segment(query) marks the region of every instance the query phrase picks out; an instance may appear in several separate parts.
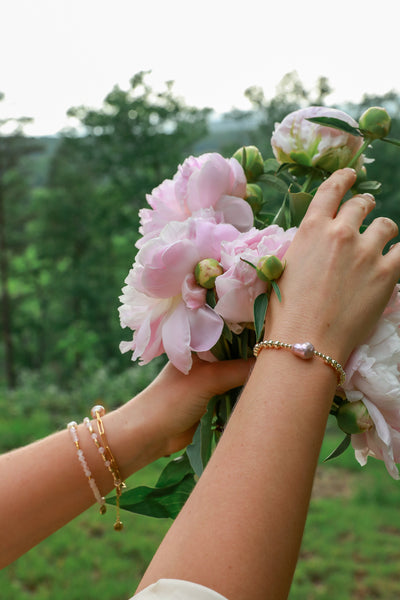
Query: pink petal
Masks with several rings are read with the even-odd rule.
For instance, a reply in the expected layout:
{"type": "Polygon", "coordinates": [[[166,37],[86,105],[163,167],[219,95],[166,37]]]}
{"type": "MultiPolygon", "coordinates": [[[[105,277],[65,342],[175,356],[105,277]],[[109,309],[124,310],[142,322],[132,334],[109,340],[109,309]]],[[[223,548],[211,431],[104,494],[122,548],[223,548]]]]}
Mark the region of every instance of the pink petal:
{"type": "Polygon", "coordinates": [[[224,220],[226,223],[230,223],[241,232],[249,231],[253,227],[254,217],[251,207],[246,201],[241,198],[225,195],[223,195],[218,201],[215,206],[215,210],[223,213],[224,220]]]}
{"type": "Polygon", "coordinates": [[[192,361],[190,343],[190,327],[186,309],[182,301],[171,314],[166,317],[162,327],[162,338],[165,351],[168,357],[177,369],[186,374],[188,373],[192,365],[192,361]]]}
{"type": "Polygon", "coordinates": [[[192,350],[199,352],[209,350],[213,347],[218,340],[222,332],[223,326],[223,319],[217,314],[207,305],[194,311],[191,310],[187,310],[191,336],[190,343],[192,350]]]}

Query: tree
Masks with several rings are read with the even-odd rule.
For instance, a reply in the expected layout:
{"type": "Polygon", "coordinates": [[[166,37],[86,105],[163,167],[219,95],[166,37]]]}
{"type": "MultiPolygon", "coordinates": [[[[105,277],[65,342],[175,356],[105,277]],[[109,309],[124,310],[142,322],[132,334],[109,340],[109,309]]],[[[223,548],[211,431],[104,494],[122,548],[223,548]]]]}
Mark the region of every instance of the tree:
{"type": "Polygon", "coordinates": [[[20,290],[11,291],[11,280],[15,270],[17,257],[21,257],[27,249],[28,241],[26,234],[27,225],[31,216],[29,204],[29,192],[26,157],[39,150],[39,144],[23,136],[23,127],[29,120],[25,118],[19,119],[6,119],[0,121],[0,130],[6,128],[11,132],[7,133],[0,132],[0,273],[2,328],[5,377],[9,387],[14,387],[16,382],[14,310],[19,298],[20,290]]]}
{"type": "Polygon", "coordinates": [[[195,142],[206,133],[209,110],[187,107],[180,98],[174,96],[171,83],[160,93],[154,92],[146,82],[146,73],[139,73],[133,77],[127,91],[116,87],[107,96],[99,111],[82,107],[70,109],[69,114],[79,120],[78,128],[70,131],[63,137],[50,164],[47,188],[35,194],[40,221],[40,245],[39,258],[49,275],[49,303],[46,322],[46,361],[52,361],[67,374],[90,361],[96,365],[118,355],[118,344],[123,334],[120,328],[117,309],[123,281],[133,261],[139,224],[138,209],[145,204],[145,195],[164,179],[173,175],[179,163],[190,153],[195,142]]]}

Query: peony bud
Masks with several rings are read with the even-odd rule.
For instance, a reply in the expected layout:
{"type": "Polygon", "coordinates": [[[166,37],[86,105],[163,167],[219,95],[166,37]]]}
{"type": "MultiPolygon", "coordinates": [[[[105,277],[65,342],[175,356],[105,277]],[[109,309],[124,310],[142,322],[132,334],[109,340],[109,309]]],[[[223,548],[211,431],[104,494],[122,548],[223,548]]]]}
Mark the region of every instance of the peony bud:
{"type": "MultiPolygon", "coordinates": [[[[347,166],[363,145],[363,138],[338,129],[310,122],[309,118],[322,117],[335,118],[344,121],[354,128],[358,127],[357,122],[348,115],[342,111],[325,107],[310,107],[295,111],[286,116],[281,123],[276,123],[271,140],[272,149],[277,160],[281,163],[288,163],[307,168],[313,167],[331,172],[347,166]]],[[[364,159],[362,154],[354,166],[358,171],[361,167],[364,159]]]]}
{"type": "Polygon", "coordinates": [[[391,118],[385,109],[380,107],[370,107],[362,114],[359,120],[359,127],[366,137],[373,139],[380,139],[387,136],[391,127],[391,118]]]}
{"type": "Polygon", "coordinates": [[[261,188],[256,184],[249,183],[246,187],[246,194],[245,199],[251,207],[254,214],[256,214],[260,211],[263,204],[263,193],[261,188]]]}
{"type": "Polygon", "coordinates": [[[216,278],[223,273],[223,269],[219,262],[215,259],[210,258],[201,260],[196,266],[195,269],[195,277],[197,284],[204,288],[208,289],[212,289],[214,287],[216,278]]]}
{"type": "Polygon", "coordinates": [[[242,147],[235,152],[233,156],[241,165],[245,173],[246,177],[249,182],[256,181],[260,175],[264,173],[264,163],[263,158],[260,152],[257,147],[253,146],[245,146],[247,147],[242,147]]]}
{"type": "Polygon", "coordinates": [[[374,424],[367,409],[361,400],[353,402],[346,402],[340,406],[336,414],[337,422],[340,428],[347,434],[356,434],[365,432],[374,427],[374,424]]]}
{"type": "Polygon", "coordinates": [[[270,281],[277,280],[282,274],[284,270],[285,266],[275,255],[267,255],[259,259],[257,266],[257,274],[260,279],[264,281],[270,281]]]}

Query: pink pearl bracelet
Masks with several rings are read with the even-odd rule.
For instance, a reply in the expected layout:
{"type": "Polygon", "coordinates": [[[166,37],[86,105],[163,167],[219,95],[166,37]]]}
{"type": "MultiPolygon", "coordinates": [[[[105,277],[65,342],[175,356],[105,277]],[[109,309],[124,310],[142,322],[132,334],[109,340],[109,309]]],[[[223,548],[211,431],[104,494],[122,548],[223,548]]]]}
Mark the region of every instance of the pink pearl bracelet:
{"type": "Polygon", "coordinates": [[[342,386],[345,381],[346,374],[343,368],[336,360],[329,356],[320,352],[316,351],[314,347],[310,342],[290,344],[275,340],[265,340],[254,345],[253,352],[256,358],[262,349],[287,349],[300,358],[307,360],[315,357],[320,358],[335,371],[338,379],[338,386],[342,386]]]}
{"type": "Polygon", "coordinates": [[[67,426],[77,451],[77,455],[80,462],[85,475],[88,479],[89,484],[96,500],[100,505],[100,513],[103,514],[106,512],[105,498],[101,494],[93,477],[82,450],[80,447],[77,429],[77,424],[75,421],[71,421],[67,426]]]}

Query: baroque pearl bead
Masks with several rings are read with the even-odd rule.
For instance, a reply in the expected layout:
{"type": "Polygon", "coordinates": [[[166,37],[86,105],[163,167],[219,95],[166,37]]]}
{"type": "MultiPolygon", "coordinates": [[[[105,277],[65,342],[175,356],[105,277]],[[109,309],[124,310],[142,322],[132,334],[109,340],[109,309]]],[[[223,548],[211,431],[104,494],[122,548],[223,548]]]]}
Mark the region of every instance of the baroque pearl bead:
{"type": "Polygon", "coordinates": [[[100,416],[101,417],[105,415],[105,408],[101,405],[95,405],[91,410],[91,417],[95,419],[97,415],[96,414],[97,412],[100,416]]]}
{"type": "Polygon", "coordinates": [[[299,343],[293,344],[292,348],[292,352],[297,356],[303,359],[309,359],[313,357],[314,353],[314,347],[310,342],[307,342],[303,343],[299,343]]]}

